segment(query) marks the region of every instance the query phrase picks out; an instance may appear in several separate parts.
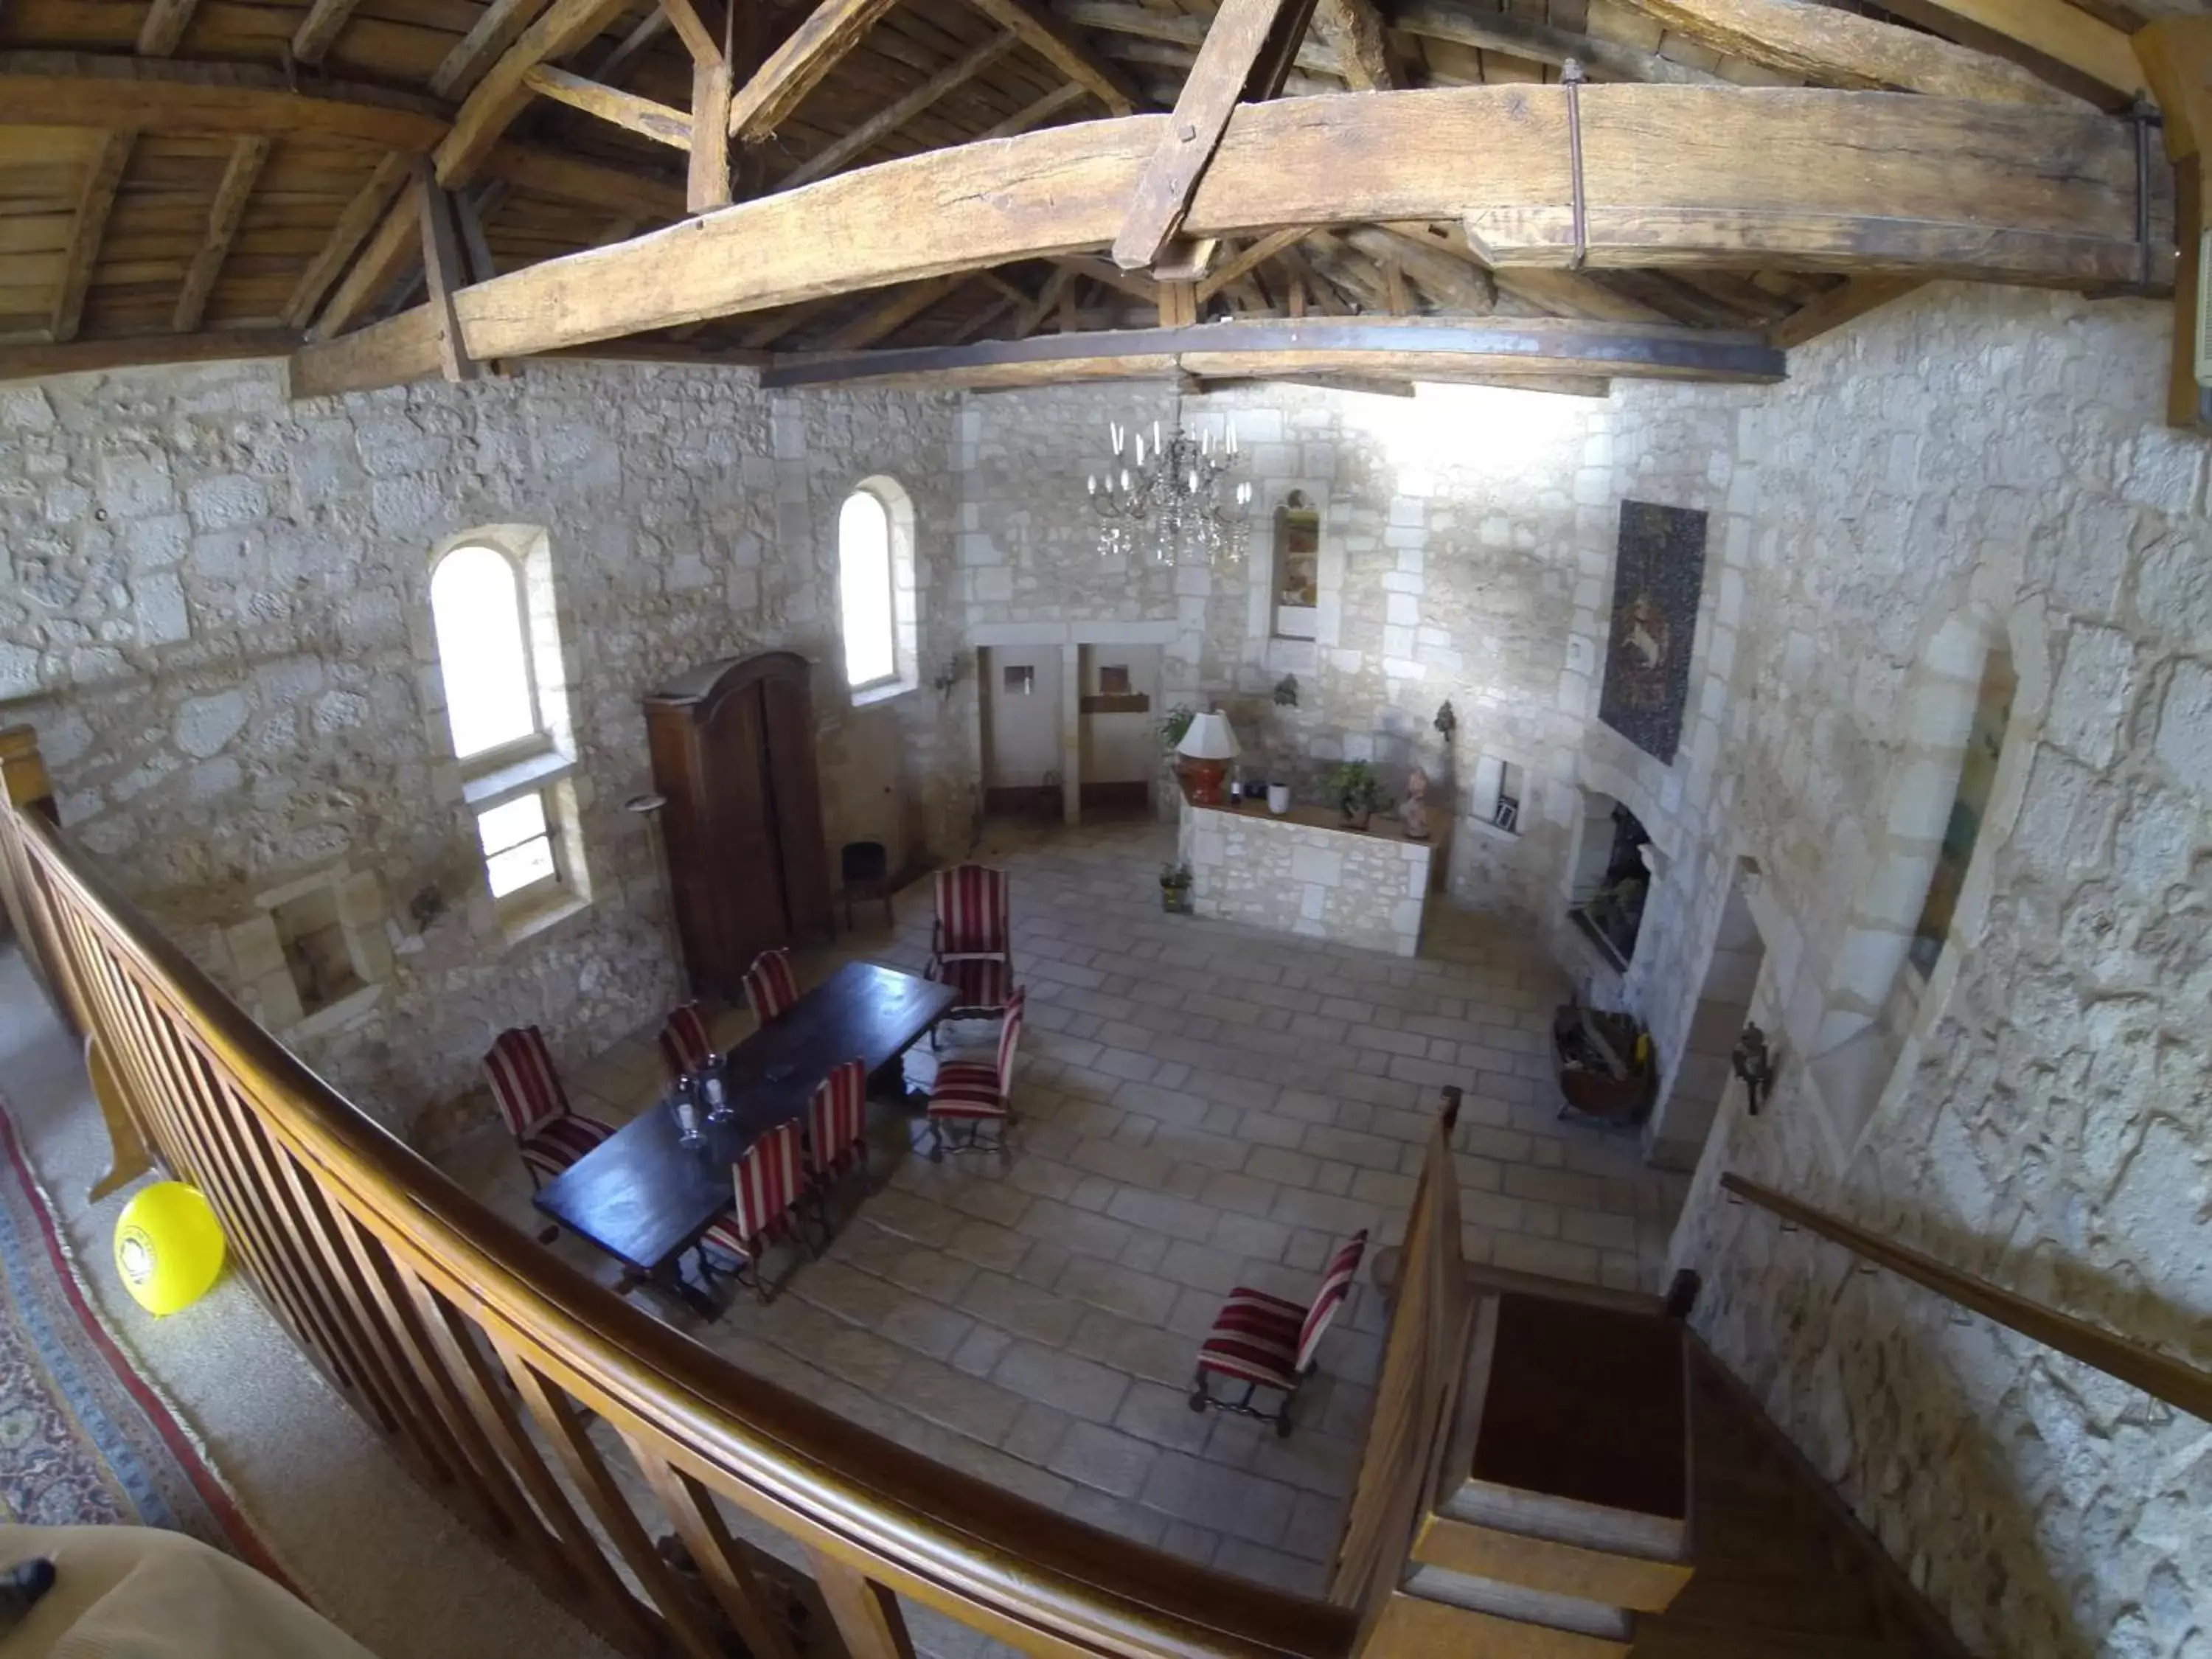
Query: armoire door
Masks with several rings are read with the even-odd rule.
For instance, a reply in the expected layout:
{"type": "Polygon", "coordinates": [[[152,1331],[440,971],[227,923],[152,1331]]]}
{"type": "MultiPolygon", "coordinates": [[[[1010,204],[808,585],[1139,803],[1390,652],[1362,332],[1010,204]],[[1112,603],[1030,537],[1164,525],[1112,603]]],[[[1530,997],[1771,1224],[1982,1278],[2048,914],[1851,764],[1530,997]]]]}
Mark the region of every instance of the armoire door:
{"type": "Polygon", "coordinates": [[[699,735],[703,763],[705,854],[715,870],[712,887],[718,912],[716,930],[726,943],[723,971],[736,982],[758,952],[787,943],[789,933],[782,895],[783,867],[774,826],[767,772],[768,738],[758,685],[747,684],[721,696],[708,713],[699,735]]]}
{"type": "Polygon", "coordinates": [[[769,676],[759,681],[769,823],[780,854],[780,898],[788,941],[817,939],[834,931],[831,893],[815,756],[815,739],[809,690],[803,678],[769,676]]]}

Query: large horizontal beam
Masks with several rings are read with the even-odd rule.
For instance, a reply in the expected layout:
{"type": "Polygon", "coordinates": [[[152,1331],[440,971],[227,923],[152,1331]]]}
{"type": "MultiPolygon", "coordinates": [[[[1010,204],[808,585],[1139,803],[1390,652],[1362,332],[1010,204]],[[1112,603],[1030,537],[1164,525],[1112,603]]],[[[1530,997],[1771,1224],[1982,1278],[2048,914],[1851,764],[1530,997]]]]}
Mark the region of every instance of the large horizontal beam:
{"type": "MultiPolygon", "coordinates": [[[[2136,140],[2130,123],[2101,115],[1890,94],[1793,88],[1753,91],[1626,84],[1580,90],[1586,263],[1594,267],[1694,264],[1891,270],[2079,289],[2125,285],[2139,279],[2136,140]]],[[[455,300],[473,358],[507,357],[959,271],[1086,252],[1109,245],[1169,117],[1145,115],[1059,127],[902,158],[720,210],[623,243],[548,261],[464,289],[455,300]]],[[[1279,100],[1238,107],[1183,220],[1190,236],[1252,235],[1289,226],[1462,219],[1489,264],[1566,265],[1576,253],[1565,89],[1519,84],[1279,100]]],[[[298,384],[325,391],[391,384],[434,371],[427,318],[413,312],[301,354],[298,384]]],[[[2171,174],[2153,158],[2152,283],[2171,281],[2171,174]]]]}
{"type": "Polygon", "coordinates": [[[283,356],[297,347],[301,336],[289,331],[262,330],[164,334],[78,341],[60,344],[29,344],[0,347],[0,381],[143,366],[283,356]]]}
{"type": "Polygon", "coordinates": [[[1212,379],[1328,374],[1403,380],[1450,380],[1472,375],[1614,375],[1767,383],[1784,378],[1784,356],[1754,334],[1549,319],[1489,319],[1463,324],[1426,319],[1353,318],[1273,321],[1226,321],[1191,326],[1048,335],[951,347],[873,350],[794,358],[763,369],[761,384],[774,388],[856,384],[980,386],[1186,372],[1212,379]]]}

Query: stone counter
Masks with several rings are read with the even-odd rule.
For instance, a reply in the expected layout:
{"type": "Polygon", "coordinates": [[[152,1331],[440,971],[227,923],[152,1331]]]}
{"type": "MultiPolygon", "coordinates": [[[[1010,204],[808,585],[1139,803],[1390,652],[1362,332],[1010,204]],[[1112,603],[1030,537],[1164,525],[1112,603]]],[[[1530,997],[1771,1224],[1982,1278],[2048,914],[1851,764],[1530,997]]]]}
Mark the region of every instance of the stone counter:
{"type": "Polygon", "coordinates": [[[1407,840],[1396,822],[1376,817],[1367,832],[1346,830],[1333,811],[1297,807],[1283,818],[1273,817],[1261,805],[1243,807],[1194,805],[1186,797],[1180,805],[1179,854],[1193,871],[1192,907],[1199,915],[1407,957],[1418,954],[1433,850],[1429,842],[1407,840]]]}

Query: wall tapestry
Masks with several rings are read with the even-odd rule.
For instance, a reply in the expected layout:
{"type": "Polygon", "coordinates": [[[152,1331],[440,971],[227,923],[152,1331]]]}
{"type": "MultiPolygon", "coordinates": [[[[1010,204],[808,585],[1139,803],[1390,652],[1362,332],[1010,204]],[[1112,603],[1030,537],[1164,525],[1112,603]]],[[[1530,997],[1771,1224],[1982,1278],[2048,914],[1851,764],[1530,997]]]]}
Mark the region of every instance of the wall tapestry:
{"type": "Polygon", "coordinates": [[[1686,706],[1695,626],[1702,589],[1707,521],[1705,513],[1627,500],[1621,507],[1611,633],[1600,708],[1600,720],[1662,762],[1671,764],[1677,750],[1686,706]]]}

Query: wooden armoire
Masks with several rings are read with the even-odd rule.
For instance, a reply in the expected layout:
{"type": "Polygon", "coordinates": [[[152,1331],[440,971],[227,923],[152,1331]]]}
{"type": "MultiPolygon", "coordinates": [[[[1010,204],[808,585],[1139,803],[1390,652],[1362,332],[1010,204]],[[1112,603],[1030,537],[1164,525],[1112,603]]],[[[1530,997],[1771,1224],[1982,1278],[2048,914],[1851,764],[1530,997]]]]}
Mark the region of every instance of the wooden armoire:
{"type": "Polygon", "coordinates": [[[832,933],[832,900],[817,768],[808,663],[797,653],[775,652],[709,662],[680,676],[644,700],[649,750],[656,789],[667,799],[663,822],[674,908],[693,992],[739,1002],[745,970],[761,951],[832,933]]]}

